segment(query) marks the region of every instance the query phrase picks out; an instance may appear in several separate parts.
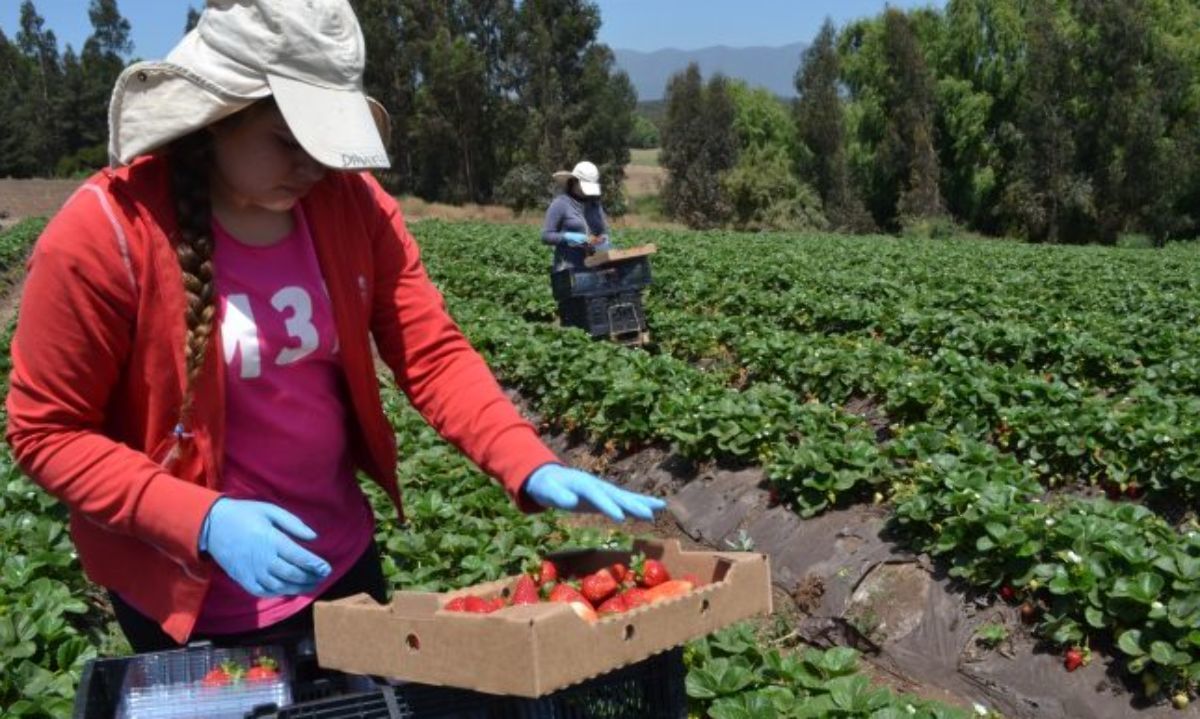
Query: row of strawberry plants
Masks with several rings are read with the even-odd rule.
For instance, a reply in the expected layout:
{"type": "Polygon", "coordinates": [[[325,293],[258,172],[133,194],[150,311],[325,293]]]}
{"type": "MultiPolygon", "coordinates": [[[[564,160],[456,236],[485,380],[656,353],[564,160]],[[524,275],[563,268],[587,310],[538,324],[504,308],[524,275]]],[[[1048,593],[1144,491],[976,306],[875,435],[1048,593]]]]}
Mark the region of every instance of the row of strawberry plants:
{"type": "Polygon", "coordinates": [[[1133,504],[1047,495],[1025,467],[982,442],[928,428],[915,428],[895,440],[893,455],[909,459],[905,478],[898,488],[894,510],[897,526],[915,547],[948,561],[951,574],[972,585],[1002,589],[1015,598],[1029,600],[1042,635],[1062,647],[1090,647],[1093,641],[1107,642],[1131,675],[1143,677],[1145,687],[1157,687],[1166,694],[1194,692],[1200,680],[1200,539],[1194,522],[1179,531],[1142,507],[1133,504]]]}
{"type": "MultiPolygon", "coordinates": [[[[682,359],[723,358],[726,372],[739,384],[761,382],[778,383],[803,395],[838,404],[860,394],[880,399],[891,419],[900,422],[933,422],[948,428],[972,428],[973,433],[1017,454],[1052,485],[1074,478],[1107,483],[1109,491],[1149,492],[1156,496],[1191,502],[1200,496],[1200,445],[1189,441],[1190,428],[1200,424],[1200,399],[1160,395],[1156,387],[1142,382],[1129,396],[1110,397],[1078,385],[943,350],[930,357],[917,356],[869,337],[795,332],[777,329],[770,321],[759,318],[705,317],[660,307],[651,311],[659,344],[682,359]]],[[[456,266],[438,275],[445,288],[509,307],[529,319],[551,319],[554,307],[545,288],[520,272],[456,266]]]]}
{"type": "MultiPolygon", "coordinates": [[[[782,650],[764,644],[772,638],[759,636],[749,625],[738,625],[687,646],[685,657],[690,669],[685,683],[692,715],[725,719],[967,719],[972,714],[963,710],[874,687],[858,670],[858,652],[848,648],[792,650],[782,650]]],[[[976,719],[997,716],[981,707],[975,713],[976,719]]]]}
{"type": "Polygon", "coordinates": [[[543,323],[529,323],[487,301],[467,300],[450,295],[451,308],[473,342],[505,382],[520,389],[543,414],[568,429],[583,427],[596,438],[629,445],[657,442],[671,443],[682,456],[695,460],[713,460],[766,465],[771,481],[807,514],[814,514],[837,502],[865,498],[886,481],[887,464],[868,425],[859,418],[817,402],[799,402],[788,389],[763,382],[743,392],[726,388],[720,381],[674,358],[627,351],[611,344],[594,342],[582,332],[561,330],[543,323]]]}
{"type": "Polygon", "coordinates": [[[1169,267],[1163,274],[1155,262],[1131,262],[1125,274],[1116,276],[1090,264],[1066,266],[1075,268],[1074,287],[1064,293],[1055,269],[1040,269],[1032,275],[1037,282],[1009,282],[992,274],[1006,270],[946,259],[941,244],[936,255],[924,258],[917,249],[908,249],[907,261],[928,270],[927,262],[943,263],[945,267],[923,273],[906,270],[893,274],[897,264],[860,258],[864,263],[846,268],[846,262],[822,255],[789,283],[770,282],[771,275],[796,266],[783,251],[771,254],[771,264],[746,266],[746,248],[714,250],[706,257],[695,245],[660,254],[655,265],[663,279],[655,295],[664,302],[732,316],[756,315],[775,318],[781,327],[797,330],[845,334],[870,334],[925,356],[945,348],[1007,365],[1018,365],[1119,391],[1140,380],[1153,380],[1167,391],[1188,393],[1200,386],[1200,370],[1195,361],[1200,342],[1195,330],[1200,311],[1196,298],[1197,280],[1190,267],[1169,267]],[[1120,302],[1103,302],[1105,290],[1122,297],[1120,302]],[[1135,282],[1139,291],[1125,292],[1135,282]]]}
{"type": "MultiPolygon", "coordinates": [[[[1200,589],[1190,577],[1192,559],[1200,561],[1200,547],[1193,535],[1181,534],[1142,508],[1062,497],[1051,504],[1043,504],[1044,490],[1026,466],[988,444],[932,426],[903,427],[886,448],[886,458],[873,448],[870,463],[896,487],[896,516],[916,548],[951,560],[955,574],[976,587],[993,588],[1012,583],[1038,587],[1025,573],[1032,571],[1054,599],[1039,630],[1051,640],[1069,646],[1093,637],[1115,639],[1132,673],[1150,672],[1163,687],[1187,691],[1200,677],[1200,650],[1192,624],[1200,619],[1200,589]],[[1088,557],[1103,582],[1092,581],[1077,592],[1056,578],[1077,572],[1075,557],[1088,557]],[[1146,613],[1131,611],[1123,597],[1143,584],[1150,589],[1128,601],[1146,600],[1146,613]],[[976,510],[994,496],[1004,498],[1003,509],[985,515],[976,510]],[[1013,554],[1031,567],[1021,573],[1001,560],[1013,554]],[[1091,531],[1103,526],[1117,541],[1105,541],[1091,531]],[[996,552],[997,535],[1018,546],[996,552]],[[1055,524],[1055,517],[1071,518],[1062,529],[1055,524]],[[1147,536],[1141,546],[1127,540],[1147,536]]],[[[567,416],[607,438],[612,432],[661,433],[673,439],[671,406],[664,398],[704,392],[704,379],[677,368],[686,381],[670,373],[653,374],[638,365],[675,362],[588,341],[580,333],[533,326],[505,312],[452,297],[452,307],[504,378],[529,393],[534,402],[553,416],[567,416]],[[627,390],[640,400],[632,413],[642,424],[612,423],[622,413],[606,414],[602,409],[621,408],[630,400],[627,390]],[[563,355],[574,358],[569,366],[556,361],[563,355]]],[[[802,463],[794,472],[803,478],[830,458],[805,456],[810,447],[802,444],[775,450],[768,464],[777,464],[791,452],[802,463]]],[[[773,413],[734,401],[724,421],[762,420],[773,413]]],[[[760,400],[759,384],[741,395],[760,400]]],[[[769,434],[777,430],[769,423],[757,425],[769,434]]],[[[706,417],[705,426],[720,424],[706,417]]]]}
{"type": "MultiPolygon", "coordinates": [[[[6,448],[0,449],[0,713],[7,717],[71,716],[76,685],[85,663],[103,651],[122,651],[124,644],[119,638],[111,617],[105,614],[100,597],[85,580],[66,529],[66,513],[63,507],[23,476],[6,448]]],[[[0,271],[15,269],[23,261],[45,222],[41,220],[26,220],[0,234],[0,271]]],[[[0,333],[0,425],[6,421],[1,402],[7,394],[14,319],[0,333]]]]}
{"type": "MultiPolygon", "coordinates": [[[[653,260],[658,281],[651,296],[654,305],[693,308],[707,313],[771,317],[781,327],[803,332],[874,335],[924,356],[946,349],[1008,365],[1015,365],[1112,390],[1123,390],[1140,381],[1152,381],[1167,393],[1190,393],[1200,386],[1200,338],[1194,330],[1200,313],[1196,289],[1200,289],[1187,254],[1115,253],[1104,256],[1068,250],[1051,266],[1022,246],[993,243],[968,244],[848,241],[844,238],[767,237],[692,234],[674,235],[649,232],[635,238],[656,241],[666,249],[653,260]],[[980,252],[990,266],[979,263],[980,252]]],[[[489,230],[502,250],[491,265],[528,275],[531,283],[545,282],[546,252],[518,230],[489,230]]],[[[475,227],[422,223],[418,231],[434,255],[456,255],[473,241],[475,227]]]]}
{"type": "Polygon", "coordinates": [[[5,272],[21,265],[37,237],[45,226],[47,222],[41,218],[29,218],[21,221],[0,233],[0,272],[5,272]]]}
{"type": "Polygon", "coordinates": [[[1054,378],[1018,371],[945,349],[926,359],[869,338],[797,333],[774,329],[763,321],[733,322],[662,310],[657,313],[659,345],[683,358],[723,357],[735,382],[778,382],[802,395],[836,403],[861,395],[879,400],[890,420],[900,423],[928,422],[970,433],[1016,455],[1052,485],[1067,477],[1107,483],[1110,490],[1149,491],[1156,499],[1193,504],[1200,496],[1200,444],[1190,441],[1193,427],[1200,426],[1200,398],[1162,396],[1154,385],[1141,383],[1127,396],[1110,397],[1054,378]]]}

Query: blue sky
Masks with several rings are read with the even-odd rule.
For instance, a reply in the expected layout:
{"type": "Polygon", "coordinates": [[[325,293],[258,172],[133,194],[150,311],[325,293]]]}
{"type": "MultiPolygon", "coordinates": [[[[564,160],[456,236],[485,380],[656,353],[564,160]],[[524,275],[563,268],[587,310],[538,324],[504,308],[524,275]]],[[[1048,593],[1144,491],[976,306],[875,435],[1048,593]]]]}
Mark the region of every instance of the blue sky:
{"type": "MultiPolygon", "coordinates": [[[[734,46],[766,45],[775,46],[812,39],[826,15],[840,24],[854,18],[875,14],[886,6],[884,0],[644,0],[599,0],[604,22],[600,40],[615,48],[649,50],[664,48],[694,49],[719,44],[734,46]]],[[[119,9],[132,24],[135,55],[149,60],[163,57],[181,36],[188,5],[201,6],[200,0],[119,0],[119,9]]],[[[78,50],[90,32],[86,0],[34,0],[38,10],[63,45],[70,43],[78,50]]],[[[0,28],[11,38],[17,31],[21,0],[0,0],[0,28]]],[[[902,7],[942,5],[941,0],[891,0],[891,5],[902,7]]]]}

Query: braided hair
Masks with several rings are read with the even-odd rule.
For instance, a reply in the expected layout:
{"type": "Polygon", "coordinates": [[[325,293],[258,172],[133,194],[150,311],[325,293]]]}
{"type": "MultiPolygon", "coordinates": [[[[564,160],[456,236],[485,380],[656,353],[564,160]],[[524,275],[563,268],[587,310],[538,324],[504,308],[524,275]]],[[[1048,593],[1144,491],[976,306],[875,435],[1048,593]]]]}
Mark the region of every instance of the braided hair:
{"type": "Polygon", "coordinates": [[[216,311],[215,273],[213,260],[214,240],[211,229],[212,209],[210,178],[214,152],[212,134],[205,130],[200,130],[176,141],[169,150],[170,178],[177,218],[178,236],[176,251],[182,274],[185,303],[186,336],[185,345],[186,384],[179,417],[179,432],[189,424],[194,404],[194,389],[214,327],[216,311]]]}

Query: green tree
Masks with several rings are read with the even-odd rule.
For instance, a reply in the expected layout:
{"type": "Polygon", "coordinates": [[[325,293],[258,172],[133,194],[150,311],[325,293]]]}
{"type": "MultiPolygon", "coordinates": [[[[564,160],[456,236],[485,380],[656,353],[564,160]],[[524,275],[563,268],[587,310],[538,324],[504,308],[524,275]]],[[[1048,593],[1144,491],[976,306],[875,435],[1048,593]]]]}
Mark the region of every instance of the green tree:
{"type": "Polygon", "coordinates": [[[686,70],[672,77],[668,85],[666,99],[667,108],[660,162],[670,173],[663,193],[664,207],[669,215],[695,228],[720,226],[729,218],[731,209],[722,186],[723,177],[737,162],[737,140],[734,129],[736,111],[726,80],[719,75],[712,78],[705,88],[698,66],[693,62],[686,70]]]}
{"type": "Polygon", "coordinates": [[[29,62],[17,45],[16,46],[0,28],[0,176],[25,176],[31,173],[32,166],[36,163],[27,146],[26,129],[21,125],[25,111],[24,105],[27,95],[28,77],[30,73],[29,62]]]}
{"type": "Polygon", "coordinates": [[[634,115],[632,128],[629,141],[630,147],[638,149],[651,149],[660,147],[661,137],[657,125],[644,115],[639,113],[634,115]]]}
{"type": "Polygon", "coordinates": [[[401,0],[351,0],[363,32],[367,58],[363,79],[366,92],[382,104],[389,111],[392,126],[391,137],[387,138],[392,167],[379,173],[382,182],[391,190],[398,193],[412,191],[414,168],[409,136],[413,122],[416,88],[414,64],[406,35],[401,25],[401,0]]]}
{"type": "Polygon", "coordinates": [[[605,206],[615,215],[624,208],[620,188],[625,164],[629,162],[629,140],[637,98],[625,73],[617,71],[611,50],[597,42],[601,14],[594,3],[583,0],[524,0],[518,8],[510,46],[514,93],[523,116],[522,138],[513,163],[514,171],[532,178],[531,168],[539,168],[547,177],[553,170],[568,167],[585,158],[600,167],[605,188],[605,206]]]}
{"type": "Polygon", "coordinates": [[[196,27],[200,18],[200,12],[193,7],[189,5],[185,22],[184,33],[186,34],[196,27]]]}
{"type": "Polygon", "coordinates": [[[1038,71],[1029,73],[1023,85],[1014,120],[1017,134],[1012,143],[1017,147],[1015,172],[1005,189],[1004,208],[1015,224],[1012,229],[1034,241],[1055,243],[1067,239],[1076,239],[1092,226],[1096,208],[1092,185],[1088,178],[1077,172],[1074,105],[1071,99],[1078,86],[1077,72],[1064,24],[1065,19],[1053,5],[1046,3],[1034,7],[1026,25],[1028,63],[1038,71]]]}
{"type": "MultiPolygon", "coordinates": [[[[1011,139],[1026,71],[1028,41],[1022,0],[949,0],[941,29],[927,54],[937,76],[937,140],[942,171],[942,190],[949,212],[980,231],[994,233],[1002,231],[1005,222],[1000,205],[1012,166],[1014,148],[1003,143],[1004,138],[1011,139]]],[[[1055,3],[1040,3],[1052,9],[1055,3]]]]}
{"type": "Polygon", "coordinates": [[[797,149],[794,153],[801,178],[815,189],[822,202],[824,213],[834,227],[852,231],[870,231],[873,224],[850,182],[846,145],[845,108],[839,92],[840,64],[836,46],[837,34],[832,22],[827,19],[812,44],[805,50],[795,80],[798,97],[794,104],[797,149]]]}
{"type": "Polygon", "coordinates": [[[882,151],[884,170],[897,197],[895,208],[896,216],[901,222],[935,216],[944,210],[939,186],[940,170],[934,142],[934,121],[935,106],[933,77],[925,62],[923,52],[908,16],[899,10],[889,8],[884,15],[884,49],[890,71],[883,85],[885,104],[890,114],[882,151]]]}
{"type": "Polygon", "coordinates": [[[62,149],[54,108],[55,100],[61,89],[62,67],[54,32],[45,27],[44,20],[31,0],[25,0],[20,8],[20,29],[16,36],[16,43],[25,59],[24,68],[17,76],[17,103],[12,115],[16,154],[12,159],[14,174],[21,176],[49,175],[62,149]]]}

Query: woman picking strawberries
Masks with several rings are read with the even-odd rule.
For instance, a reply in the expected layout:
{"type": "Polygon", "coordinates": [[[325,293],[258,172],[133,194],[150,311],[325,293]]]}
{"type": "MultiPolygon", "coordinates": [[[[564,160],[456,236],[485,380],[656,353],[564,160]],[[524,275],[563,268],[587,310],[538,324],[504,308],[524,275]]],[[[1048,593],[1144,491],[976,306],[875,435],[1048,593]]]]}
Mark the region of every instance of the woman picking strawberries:
{"type": "Polygon", "coordinates": [[[7,437],[22,468],[70,508],[72,534],[88,577],[109,589],[118,620],[136,651],[167,649],[199,637],[233,645],[311,627],[311,602],[365,591],[383,601],[385,590],[369,507],[354,477],[362,469],[400,506],[394,438],[382,411],[371,341],[406,395],[433,427],[503,485],[520,508],[595,509],[618,521],[629,515],[648,520],[664,504],[562,466],[517,412],[444,309],[396,204],[364,169],[389,166],[381,134],[387,115],[362,93],[363,38],[347,0],[210,0],[198,24],[162,63],[136,63],[117,81],[110,108],[110,151],[115,167],[91,178],[51,221],[33,253],[14,345],[7,437]]]}

